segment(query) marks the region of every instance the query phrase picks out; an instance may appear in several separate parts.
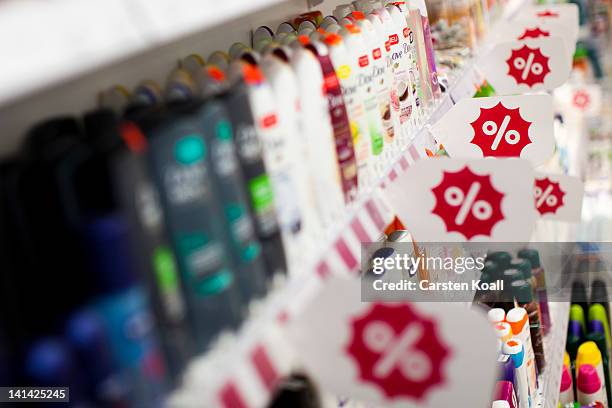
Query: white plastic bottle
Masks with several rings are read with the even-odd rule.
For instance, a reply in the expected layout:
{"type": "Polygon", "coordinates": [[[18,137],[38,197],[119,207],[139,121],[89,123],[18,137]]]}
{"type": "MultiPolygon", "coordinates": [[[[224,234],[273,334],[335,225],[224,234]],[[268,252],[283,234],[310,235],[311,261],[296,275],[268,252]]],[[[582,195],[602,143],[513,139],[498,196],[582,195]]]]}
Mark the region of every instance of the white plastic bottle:
{"type": "MultiPolygon", "coordinates": [[[[394,84],[394,75],[387,31],[379,14],[369,12],[366,17],[374,29],[379,43],[383,61],[385,65],[384,82],[379,99],[381,105],[386,104],[384,112],[383,122],[387,130],[385,142],[385,146],[390,146],[390,151],[394,159],[400,152],[399,141],[402,130],[400,125],[399,116],[399,111],[392,108],[392,91],[394,84]],[[391,129],[387,120],[387,109],[390,116],[391,129]]],[[[372,6],[368,4],[364,9],[372,12],[372,6]]]]}
{"type": "Polygon", "coordinates": [[[302,45],[313,53],[319,64],[324,83],[322,90],[327,102],[328,114],[334,134],[334,140],[337,164],[339,169],[340,181],[344,201],[348,206],[358,197],[359,183],[356,157],[347,106],[342,92],[342,88],[329,54],[329,48],[322,42],[305,38],[301,38],[302,45]]]}
{"type": "Polygon", "coordinates": [[[329,33],[323,38],[329,49],[329,55],[337,75],[342,91],[349,118],[351,131],[358,169],[359,187],[360,191],[370,186],[373,181],[371,164],[370,159],[370,137],[367,124],[366,112],[361,93],[358,85],[357,72],[357,67],[341,36],[333,33],[329,33]]]}
{"type": "Polygon", "coordinates": [[[437,98],[440,96],[441,92],[438,80],[436,63],[435,60],[435,53],[433,46],[431,35],[431,31],[429,23],[428,13],[425,0],[411,0],[409,3],[409,8],[412,9],[412,7],[418,8],[421,20],[421,24],[424,38],[424,43],[430,77],[431,89],[434,97],[437,98]]]}
{"type": "Polygon", "coordinates": [[[250,104],[257,131],[263,147],[263,155],[266,169],[270,177],[285,251],[288,264],[289,273],[295,274],[300,269],[300,252],[303,252],[303,224],[298,186],[300,177],[294,161],[295,153],[295,145],[288,136],[288,132],[279,119],[279,112],[273,91],[258,67],[240,60],[236,60],[230,64],[228,76],[232,79],[241,78],[247,84],[250,104]]]}
{"type": "Polygon", "coordinates": [[[387,163],[393,163],[398,154],[397,146],[394,143],[396,134],[400,131],[398,118],[394,113],[391,107],[391,88],[393,81],[391,69],[390,58],[385,48],[386,38],[384,32],[384,28],[380,19],[377,15],[370,15],[371,19],[365,17],[364,13],[358,11],[354,11],[347,17],[360,27],[369,44],[374,86],[376,88],[379,111],[382,120],[384,131],[384,149],[383,154],[387,163]]]}
{"type": "MultiPolygon", "coordinates": [[[[277,106],[279,125],[284,132],[285,144],[283,153],[287,161],[292,163],[296,193],[300,204],[304,245],[309,245],[314,239],[315,235],[319,234],[321,227],[316,211],[316,202],[311,185],[306,159],[306,151],[304,143],[304,135],[302,129],[300,93],[298,87],[298,81],[293,70],[289,64],[290,53],[286,47],[276,47],[267,53],[260,62],[260,66],[273,92],[277,106]]],[[[302,247],[301,253],[306,251],[306,247],[302,247]]]]}
{"type": "Polygon", "coordinates": [[[425,110],[432,104],[434,96],[432,87],[430,67],[429,67],[423,26],[420,9],[415,2],[409,2],[402,4],[400,1],[399,7],[406,17],[408,26],[412,33],[410,37],[411,42],[416,50],[416,54],[419,71],[419,78],[423,96],[423,103],[425,110]]]}
{"type": "MultiPolygon", "coordinates": [[[[414,128],[413,122],[411,120],[414,108],[413,104],[414,102],[411,91],[412,87],[410,83],[409,74],[409,66],[408,57],[405,53],[400,39],[403,35],[401,31],[400,26],[396,24],[390,13],[387,9],[382,7],[375,9],[373,3],[364,4],[363,12],[368,13],[372,12],[381,19],[383,26],[386,30],[387,37],[387,41],[385,45],[390,61],[391,69],[393,77],[393,83],[391,89],[391,105],[397,115],[401,129],[400,133],[396,135],[397,141],[400,149],[407,145],[414,128]]],[[[400,15],[400,21],[404,18],[400,15]]]]}
{"type": "MultiPolygon", "coordinates": [[[[406,66],[407,64],[411,97],[413,102],[413,111],[410,119],[413,126],[416,126],[422,115],[423,92],[421,86],[416,46],[414,43],[414,34],[408,25],[405,16],[397,5],[388,5],[386,8],[400,32],[399,39],[401,56],[405,61],[406,66]]],[[[400,94],[400,99],[403,97],[400,94]]]]}
{"type": "Polygon", "coordinates": [[[300,98],[301,114],[301,131],[302,144],[305,154],[304,160],[309,174],[310,187],[315,198],[315,207],[321,224],[324,229],[329,228],[341,214],[344,207],[344,200],[340,178],[340,171],[336,154],[336,149],[333,130],[328,110],[327,100],[322,92],[324,81],[319,63],[315,55],[309,50],[301,46],[294,47],[290,62],[296,76],[300,98]]]}
{"type": "Polygon", "coordinates": [[[371,166],[374,172],[373,176],[379,178],[382,176],[385,169],[384,142],[385,129],[383,125],[383,119],[378,101],[378,95],[379,81],[383,78],[384,68],[377,63],[375,65],[372,55],[373,51],[369,39],[357,25],[351,24],[346,24],[340,32],[351,54],[356,71],[357,80],[360,94],[363,101],[366,112],[367,120],[367,124],[370,136],[369,142],[371,166]]]}

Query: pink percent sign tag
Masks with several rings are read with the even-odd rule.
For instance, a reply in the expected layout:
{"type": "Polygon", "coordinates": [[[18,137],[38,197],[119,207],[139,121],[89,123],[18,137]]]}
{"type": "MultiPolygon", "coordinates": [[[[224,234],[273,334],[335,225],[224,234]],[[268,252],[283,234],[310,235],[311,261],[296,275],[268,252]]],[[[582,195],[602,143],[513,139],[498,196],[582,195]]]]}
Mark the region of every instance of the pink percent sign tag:
{"type": "Polygon", "coordinates": [[[383,193],[389,205],[418,242],[527,242],[531,236],[537,214],[533,204],[533,193],[534,177],[532,168],[526,160],[521,159],[471,160],[442,158],[418,161],[392,182],[387,185],[383,193]]]}
{"type": "Polygon", "coordinates": [[[320,292],[288,326],[287,331],[307,372],[325,390],[334,394],[346,396],[355,401],[391,407],[460,406],[484,406],[489,402],[495,374],[496,351],[493,332],[481,311],[458,307],[450,303],[399,302],[383,303],[361,302],[359,280],[334,277],[328,280],[320,292]],[[467,376],[465,367],[471,367],[467,376]]]}
{"type": "Polygon", "coordinates": [[[581,220],[581,216],[584,188],[583,184],[577,177],[558,174],[536,173],[535,177],[534,194],[535,206],[541,218],[562,221],[577,222],[581,220]]]}
{"type": "Polygon", "coordinates": [[[519,41],[511,41],[499,43],[479,61],[487,80],[491,83],[498,94],[503,95],[532,92],[543,90],[552,90],[566,82],[570,73],[572,61],[566,50],[563,40],[558,37],[542,37],[534,39],[527,39],[519,41]]]}
{"type": "Polygon", "coordinates": [[[489,157],[502,158],[514,157],[528,159],[534,167],[543,164],[552,156],[554,149],[554,137],[552,96],[544,94],[525,95],[462,99],[442,118],[431,129],[438,141],[443,144],[450,156],[454,158],[485,158],[489,157]]]}

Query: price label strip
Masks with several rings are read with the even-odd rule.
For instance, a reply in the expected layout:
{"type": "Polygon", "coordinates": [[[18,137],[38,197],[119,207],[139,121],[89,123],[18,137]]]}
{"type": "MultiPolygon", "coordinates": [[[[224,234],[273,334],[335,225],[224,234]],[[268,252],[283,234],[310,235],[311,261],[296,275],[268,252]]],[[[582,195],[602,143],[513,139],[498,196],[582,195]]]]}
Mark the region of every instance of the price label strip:
{"type": "Polygon", "coordinates": [[[554,149],[552,96],[544,94],[462,99],[439,121],[431,128],[437,140],[442,143],[450,156],[454,158],[473,158],[494,157],[498,158],[511,157],[528,159],[535,167],[544,163],[552,156],[554,149]]]}
{"type": "Polygon", "coordinates": [[[440,158],[435,160],[420,160],[396,178],[394,182],[387,185],[383,193],[389,205],[418,242],[462,242],[467,240],[474,242],[528,242],[538,215],[533,204],[533,196],[534,174],[529,163],[524,159],[470,160],[440,158]]]}

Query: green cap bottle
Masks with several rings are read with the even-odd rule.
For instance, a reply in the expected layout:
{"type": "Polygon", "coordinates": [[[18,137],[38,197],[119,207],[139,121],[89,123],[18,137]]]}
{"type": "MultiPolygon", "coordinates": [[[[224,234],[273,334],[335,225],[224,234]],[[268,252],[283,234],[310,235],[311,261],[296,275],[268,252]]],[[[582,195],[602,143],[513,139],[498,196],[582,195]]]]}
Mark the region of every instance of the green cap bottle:
{"type": "Polygon", "coordinates": [[[533,249],[523,249],[519,251],[518,250],[517,256],[520,258],[528,260],[531,264],[531,266],[534,270],[541,267],[541,263],[539,253],[537,250],[533,249]]]}
{"type": "Polygon", "coordinates": [[[516,259],[510,262],[510,268],[518,269],[518,270],[522,272],[526,280],[527,279],[531,279],[532,275],[532,266],[529,260],[523,259],[516,259]]]}
{"type": "Polygon", "coordinates": [[[518,279],[512,282],[511,286],[513,295],[517,302],[521,304],[531,303],[533,301],[533,297],[532,293],[531,286],[527,281],[518,279]]]}
{"type": "Polygon", "coordinates": [[[498,264],[502,269],[506,269],[509,265],[512,260],[512,256],[508,252],[502,251],[498,251],[494,252],[488,253],[486,259],[494,262],[498,264]]]}
{"type": "Polygon", "coordinates": [[[572,304],[570,308],[570,314],[569,319],[572,320],[577,321],[580,323],[582,330],[583,333],[586,333],[586,326],[585,315],[584,310],[582,306],[577,304],[572,304]]]}
{"type": "Polygon", "coordinates": [[[610,335],[610,330],[607,318],[607,314],[605,309],[602,305],[598,303],[594,303],[589,307],[588,312],[588,317],[589,321],[596,320],[600,320],[604,328],[607,345],[609,349],[612,344],[612,339],[610,335]]]}
{"type": "Polygon", "coordinates": [[[481,279],[483,279],[482,276],[486,275],[490,278],[490,282],[491,281],[501,278],[502,271],[498,264],[494,262],[490,261],[486,261],[483,268],[482,267],[482,272],[481,279]]]}

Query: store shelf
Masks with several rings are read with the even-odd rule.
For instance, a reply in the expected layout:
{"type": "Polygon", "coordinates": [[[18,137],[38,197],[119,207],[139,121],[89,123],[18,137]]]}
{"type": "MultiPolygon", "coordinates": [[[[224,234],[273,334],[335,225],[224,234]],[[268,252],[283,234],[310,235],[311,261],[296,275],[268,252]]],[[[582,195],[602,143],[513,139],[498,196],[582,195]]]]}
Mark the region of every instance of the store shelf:
{"type": "Polygon", "coordinates": [[[247,2],[239,0],[178,0],[170,2],[162,0],[112,0],[100,1],[58,0],[51,2],[42,2],[34,0],[13,0],[0,2],[0,54],[7,63],[0,68],[0,106],[54,84],[100,68],[145,50],[157,47],[197,31],[202,31],[267,7],[281,3],[287,0],[252,0],[247,2]]]}
{"type": "Polygon", "coordinates": [[[569,302],[550,302],[549,307],[551,315],[551,320],[553,325],[551,331],[545,336],[544,343],[547,364],[543,373],[540,377],[540,383],[537,396],[534,403],[533,408],[556,408],[558,404],[559,393],[566,339],[567,333],[569,310],[570,306],[569,302]]]}

